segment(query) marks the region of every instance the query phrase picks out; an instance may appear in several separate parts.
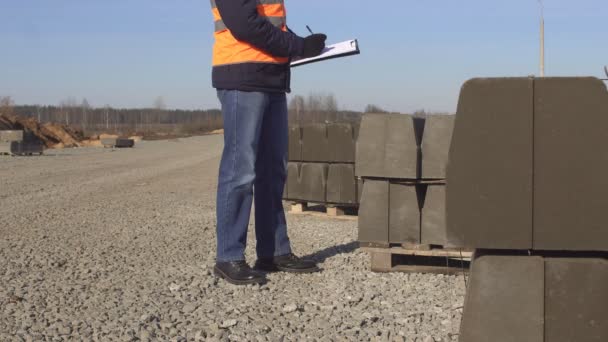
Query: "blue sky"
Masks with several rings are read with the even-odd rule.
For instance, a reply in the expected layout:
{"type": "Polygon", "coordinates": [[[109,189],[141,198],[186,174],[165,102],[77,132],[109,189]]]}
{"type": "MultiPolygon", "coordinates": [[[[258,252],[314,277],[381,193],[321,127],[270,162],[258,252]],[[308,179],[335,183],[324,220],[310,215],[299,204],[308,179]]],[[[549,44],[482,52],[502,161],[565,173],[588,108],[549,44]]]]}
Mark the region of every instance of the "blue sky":
{"type": "MultiPolygon", "coordinates": [[[[218,108],[218,102],[210,83],[210,65],[213,27],[208,0],[0,0],[0,95],[11,95],[18,104],[57,104],[68,97],[85,98],[94,106],[110,105],[120,107],[152,106],[156,96],[162,96],[170,108],[218,108]]],[[[381,2],[356,0],[286,0],[289,26],[303,36],[307,24],[316,32],[327,33],[329,43],[354,38],[359,39],[362,55],[294,69],[292,80],[293,94],[307,95],[311,92],[329,92],[335,94],[342,109],[360,110],[370,102],[393,111],[408,112],[422,108],[435,111],[455,111],[460,84],[473,76],[524,76],[538,73],[538,25],[539,7],[536,0],[483,1],[479,0],[385,0],[381,2]]],[[[580,75],[602,76],[602,66],[608,63],[608,19],[608,0],[545,0],[547,76],[580,75]]]]}

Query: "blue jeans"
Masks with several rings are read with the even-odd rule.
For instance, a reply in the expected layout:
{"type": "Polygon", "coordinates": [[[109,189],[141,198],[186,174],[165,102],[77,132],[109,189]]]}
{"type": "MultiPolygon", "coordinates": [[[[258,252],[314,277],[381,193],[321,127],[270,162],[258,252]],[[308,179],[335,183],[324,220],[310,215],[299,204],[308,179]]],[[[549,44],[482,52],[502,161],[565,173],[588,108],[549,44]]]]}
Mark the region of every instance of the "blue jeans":
{"type": "Polygon", "coordinates": [[[217,90],[218,96],[221,103],[224,123],[224,147],[220,166],[217,199],[217,262],[224,262],[244,260],[249,220],[253,200],[255,200],[255,216],[256,250],[258,258],[268,258],[291,253],[291,249],[282,202],[282,198],[286,176],[288,145],[288,124],[286,94],[280,93],[248,92],[233,90],[217,90]]]}

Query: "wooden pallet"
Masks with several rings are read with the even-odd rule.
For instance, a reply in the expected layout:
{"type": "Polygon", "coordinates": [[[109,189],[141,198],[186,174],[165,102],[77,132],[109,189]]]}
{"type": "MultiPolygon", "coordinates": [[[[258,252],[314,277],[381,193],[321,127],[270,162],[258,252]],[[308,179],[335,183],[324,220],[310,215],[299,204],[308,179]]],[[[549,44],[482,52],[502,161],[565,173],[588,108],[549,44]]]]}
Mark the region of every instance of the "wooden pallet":
{"type": "Polygon", "coordinates": [[[369,247],[363,247],[360,249],[371,254],[371,271],[376,272],[393,272],[418,273],[451,274],[451,275],[467,273],[472,255],[472,251],[446,248],[440,246],[420,245],[408,245],[403,246],[383,248],[369,247]]]}
{"type": "Polygon", "coordinates": [[[321,204],[305,202],[292,202],[289,214],[302,215],[308,215],[343,219],[350,220],[357,220],[358,216],[355,214],[353,214],[353,207],[341,206],[337,205],[325,204],[321,204]]]}

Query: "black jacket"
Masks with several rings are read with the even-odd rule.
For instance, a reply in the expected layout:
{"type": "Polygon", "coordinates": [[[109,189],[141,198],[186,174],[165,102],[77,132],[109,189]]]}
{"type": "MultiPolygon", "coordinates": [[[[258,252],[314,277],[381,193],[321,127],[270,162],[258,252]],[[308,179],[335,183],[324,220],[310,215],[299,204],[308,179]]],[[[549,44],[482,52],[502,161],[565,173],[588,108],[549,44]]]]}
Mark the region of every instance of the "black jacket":
{"type": "MultiPolygon", "coordinates": [[[[283,31],[258,14],[256,0],[216,0],[216,5],[224,23],[231,33],[237,40],[248,43],[276,57],[292,57],[301,55],[303,50],[303,38],[292,33],[283,31]]],[[[290,68],[289,63],[283,64],[261,63],[241,63],[228,65],[214,66],[212,73],[212,83],[214,88],[249,91],[278,92],[290,92],[290,68]]]]}

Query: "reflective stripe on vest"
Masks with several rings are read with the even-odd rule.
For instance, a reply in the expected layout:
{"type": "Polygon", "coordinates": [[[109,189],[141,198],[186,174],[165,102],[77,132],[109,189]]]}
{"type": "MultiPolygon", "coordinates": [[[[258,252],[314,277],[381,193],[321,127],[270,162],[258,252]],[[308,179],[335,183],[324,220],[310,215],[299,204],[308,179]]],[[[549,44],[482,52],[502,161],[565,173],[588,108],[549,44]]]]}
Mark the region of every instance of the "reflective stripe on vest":
{"type": "MultiPolygon", "coordinates": [[[[239,41],[233,36],[222,20],[221,16],[214,0],[210,0],[214,19],[215,31],[215,42],[213,50],[213,66],[222,65],[254,62],[283,64],[288,62],[287,58],[274,57],[263,51],[247,43],[239,41]]],[[[286,14],[284,4],[284,0],[257,0],[257,8],[259,15],[263,17],[273,25],[287,32],[286,19],[286,14]]]]}

